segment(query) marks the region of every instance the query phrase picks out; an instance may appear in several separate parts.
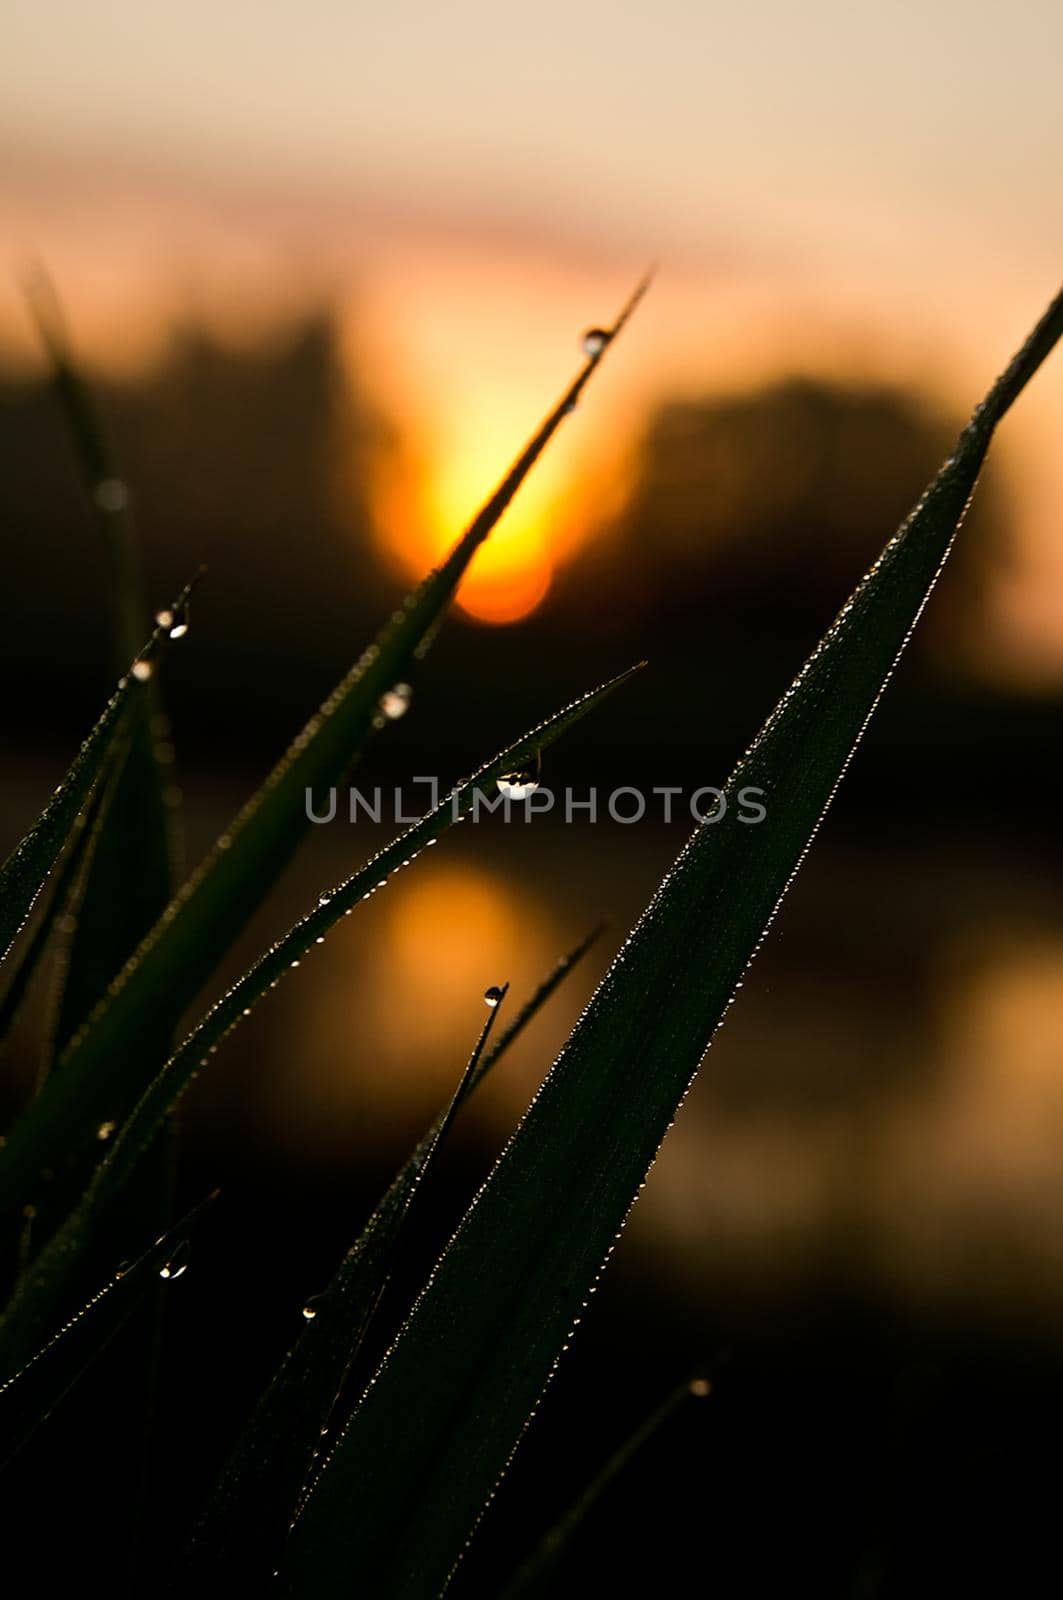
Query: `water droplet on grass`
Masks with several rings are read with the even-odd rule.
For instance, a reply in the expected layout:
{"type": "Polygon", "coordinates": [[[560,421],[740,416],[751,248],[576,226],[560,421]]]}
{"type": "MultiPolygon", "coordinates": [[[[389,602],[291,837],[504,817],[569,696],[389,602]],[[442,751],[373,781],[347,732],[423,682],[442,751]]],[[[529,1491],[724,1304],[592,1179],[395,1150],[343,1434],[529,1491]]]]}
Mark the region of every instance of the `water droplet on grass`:
{"type": "Polygon", "coordinates": [[[107,1140],[111,1137],[115,1130],[116,1124],[114,1121],[104,1121],[99,1124],[96,1135],[97,1139],[102,1142],[107,1140]]]}
{"type": "Polygon", "coordinates": [[[539,787],[538,780],[529,772],[519,771],[500,776],[496,781],[498,790],[506,799],[519,800],[525,799],[539,787]]]}
{"type": "Polygon", "coordinates": [[[611,335],[607,330],[595,327],[588,330],[584,333],[581,343],[583,352],[588,356],[592,357],[600,355],[610,341],[611,335]]]}
{"type": "Polygon", "coordinates": [[[302,1315],[305,1320],[310,1321],[314,1319],[318,1313],[319,1307],[324,1295],[316,1295],[307,1300],[302,1309],[302,1315]]]}
{"type": "Polygon", "coordinates": [[[145,659],[139,659],[133,663],[131,670],[134,678],[141,682],[147,681],[152,677],[154,669],[153,664],[149,661],[145,659]]]}
{"type": "Polygon", "coordinates": [[[484,992],[484,999],[489,1008],[493,1008],[497,1007],[503,997],[503,990],[497,986],[491,986],[484,992]]]}
{"type": "Polygon", "coordinates": [[[187,604],[182,604],[175,610],[165,609],[158,612],[155,618],[156,624],[167,633],[170,640],[176,641],[186,636],[189,630],[189,613],[187,604]]]}
{"type": "Polygon", "coordinates": [[[167,1281],[173,1281],[182,1276],[188,1269],[190,1258],[190,1248],[188,1242],[184,1241],[176,1249],[171,1257],[162,1267],[159,1272],[159,1277],[167,1281]]]}
{"type": "Polygon", "coordinates": [[[398,683],[384,693],[381,697],[379,703],[380,710],[387,720],[396,720],[405,714],[409,707],[413,692],[411,686],[407,683],[398,683]]]}

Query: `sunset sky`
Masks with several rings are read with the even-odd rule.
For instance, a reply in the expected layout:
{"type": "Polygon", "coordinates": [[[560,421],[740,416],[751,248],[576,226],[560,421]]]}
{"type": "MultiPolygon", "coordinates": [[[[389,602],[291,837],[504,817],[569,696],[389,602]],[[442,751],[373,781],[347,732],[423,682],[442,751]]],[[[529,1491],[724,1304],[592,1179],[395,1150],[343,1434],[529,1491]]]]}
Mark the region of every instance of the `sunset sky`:
{"type": "MultiPolygon", "coordinates": [[[[1063,10],[1045,0],[1008,9],[981,3],[810,4],[542,4],[530,11],[484,3],[370,6],[322,0],[147,6],[127,0],[15,0],[0,61],[4,184],[0,212],[12,262],[40,253],[59,279],[86,351],[112,368],[143,360],[188,312],[248,333],[320,291],[350,310],[351,337],[379,395],[402,425],[416,471],[378,487],[393,558],[408,576],[446,545],[572,371],[582,326],[609,318],[648,262],[661,265],[655,291],[482,568],[468,608],[497,622],[522,613],[546,590],[552,566],[586,527],[588,502],[608,505],[622,490],[626,448],[648,404],[666,393],[738,387],[793,369],[915,380],[954,407],[971,404],[1023,334],[1063,276],[1063,213],[1057,198],[1063,143],[1063,10]]],[[[1016,490],[1026,565],[999,603],[1000,670],[1049,679],[1063,676],[1062,371],[1043,373],[1001,444],[1016,490]]],[[[4,284],[0,331],[13,360],[26,350],[25,318],[13,286],[4,284]]]]}

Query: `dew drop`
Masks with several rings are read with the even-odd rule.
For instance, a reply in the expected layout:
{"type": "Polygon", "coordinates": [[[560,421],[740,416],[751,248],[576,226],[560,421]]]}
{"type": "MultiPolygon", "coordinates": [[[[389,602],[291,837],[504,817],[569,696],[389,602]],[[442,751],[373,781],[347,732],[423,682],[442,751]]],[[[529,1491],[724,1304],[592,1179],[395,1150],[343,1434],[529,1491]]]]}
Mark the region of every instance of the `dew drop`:
{"type": "Polygon", "coordinates": [[[413,692],[411,686],[407,683],[402,682],[396,684],[382,695],[379,702],[379,708],[385,718],[389,720],[396,720],[404,715],[409,708],[413,692]]]}
{"type": "Polygon", "coordinates": [[[506,799],[523,800],[532,794],[539,786],[539,781],[532,773],[521,770],[502,775],[496,781],[498,790],[506,799]]]}
{"type": "Polygon", "coordinates": [[[152,663],[145,659],[139,659],[133,663],[131,670],[134,678],[141,682],[147,681],[152,677],[154,669],[152,663]]]}
{"type": "Polygon", "coordinates": [[[489,1008],[493,1008],[497,1007],[503,997],[503,990],[497,986],[491,986],[484,992],[484,999],[489,1008]]]}
{"type": "Polygon", "coordinates": [[[703,1377],[692,1379],[689,1385],[689,1392],[693,1397],[700,1398],[706,1398],[712,1393],[712,1386],[709,1380],[703,1377]]]}
{"type": "Polygon", "coordinates": [[[187,604],[180,604],[176,610],[165,609],[157,613],[155,619],[157,625],[166,632],[170,640],[176,641],[186,636],[189,630],[189,614],[187,604]]]}
{"type": "Polygon", "coordinates": [[[99,1141],[103,1142],[109,1139],[115,1131],[116,1123],[113,1121],[104,1121],[99,1124],[96,1132],[96,1136],[99,1141]]]}
{"type": "Polygon", "coordinates": [[[611,337],[610,333],[606,330],[596,327],[588,330],[583,335],[581,343],[584,354],[590,357],[595,357],[601,354],[609,342],[611,337]]]}
{"type": "Polygon", "coordinates": [[[171,1257],[160,1269],[159,1274],[160,1278],[169,1281],[174,1281],[183,1275],[188,1269],[190,1256],[190,1248],[187,1241],[183,1241],[176,1249],[171,1257]]]}
{"type": "Polygon", "coordinates": [[[307,1300],[302,1309],[302,1316],[307,1321],[312,1321],[317,1315],[323,1295],[316,1295],[307,1300]]]}

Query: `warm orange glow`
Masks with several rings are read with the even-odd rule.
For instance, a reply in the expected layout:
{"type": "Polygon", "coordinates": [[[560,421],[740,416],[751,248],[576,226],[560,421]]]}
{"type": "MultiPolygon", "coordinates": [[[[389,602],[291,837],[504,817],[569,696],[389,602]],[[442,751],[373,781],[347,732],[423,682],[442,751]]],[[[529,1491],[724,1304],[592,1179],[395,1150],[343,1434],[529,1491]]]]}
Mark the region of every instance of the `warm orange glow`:
{"type": "Polygon", "coordinates": [[[497,570],[485,565],[472,573],[459,594],[459,606],[469,615],[480,621],[491,624],[505,624],[517,621],[533,612],[549,590],[552,567],[545,555],[530,550],[521,553],[518,565],[497,570]]]}
{"type": "MultiPolygon", "coordinates": [[[[411,583],[446,555],[510,465],[544,410],[544,395],[515,385],[494,387],[457,370],[450,399],[424,427],[432,443],[414,462],[409,456],[382,466],[377,498],[377,521],[384,552],[411,583]]],[[[547,595],[558,559],[572,539],[576,523],[566,490],[564,454],[546,453],[477,554],[458,594],[458,608],[477,621],[496,625],[512,623],[530,614],[547,595]]]]}
{"type": "MultiPolygon", "coordinates": [[[[516,621],[532,612],[549,590],[553,567],[541,495],[534,484],[528,484],[476,556],[458,595],[458,606],[468,615],[486,623],[503,624],[516,621]]],[[[493,483],[491,470],[481,456],[456,458],[428,482],[424,496],[423,555],[437,561],[445,554],[493,483]]]]}
{"type": "Polygon", "coordinates": [[[425,1020],[433,1031],[441,1026],[436,1005],[465,1010],[489,968],[492,951],[507,948],[513,906],[503,884],[484,871],[462,864],[424,870],[419,878],[411,877],[403,892],[395,894],[384,931],[389,969],[405,990],[406,985],[417,983],[433,1016],[425,1020]]]}
{"type": "Polygon", "coordinates": [[[455,1060],[453,1040],[464,1040],[470,1048],[487,1011],[481,999],[488,986],[511,980],[518,992],[526,992],[538,979],[562,941],[545,914],[507,878],[478,864],[427,859],[397,881],[381,902],[382,919],[375,937],[380,966],[372,969],[369,991],[360,1000],[360,1007],[375,1023],[374,1036],[395,1040],[401,1066],[389,1075],[389,1087],[396,1100],[414,1099],[435,1079],[432,1093],[441,1094],[453,1085],[461,1063],[455,1060]],[[388,973],[386,986],[379,983],[378,970],[388,973]],[[396,996],[405,998],[396,1008],[396,996]]]}
{"type": "MultiPolygon", "coordinates": [[[[294,1095],[300,1113],[312,1120],[314,1141],[348,1140],[355,1117],[359,1128],[430,1116],[455,1088],[468,1053],[489,1013],[483,997],[488,987],[510,981],[513,992],[498,1015],[503,1027],[574,938],[571,927],[560,924],[548,898],[539,899],[518,876],[478,861],[444,858],[444,851],[428,850],[409,873],[402,873],[318,951],[319,984],[290,987],[294,1095]]],[[[494,1104],[506,1118],[523,1105],[547,1063],[533,1051],[530,1079],[515,1075],[513,1066],[477,1099],[487,1111],[494,1104]]],[[[286,1136],[291,1133],[292,1104],[283,1099],[286,1136]]]]}
{"type": "MultiPolygon", "coordinates": [[[[580,330],[613,314],[642,264],[625,246],[595,255],[530,227],[513,235],[489,221],[451,226],[363,198],[353,213],[347,193],[323,189],[310,204],[279,180],[251,193],[206,176],[69,153],[28,159],[0,204],[0,219],[16,260],[41,258],[56,278],[82,358],[113,375],[135,374],[163,355],[174,332],[191,324],[238,343],[253,343],[310,306],[331,305],[345,320],[355,392],[371,394],[402,440],[403,459],[373,464],[380,548],[402,581],[415,582],[455,541],[577,367],[580,330]]],[[[918,231],[889,225],[892,248],[911,236],[920,246],[906,266],[884,255],[872,271],[839,255],[833,230],[830,261],[786,249],[724,257],[712,272],[680,253],[671,260],[577,414],[563,428],[474,564],[458,599],[466,615],[491,624],[513,623],[535,611],[575,546],[608,524],[622,493],[633,441],[656,405],[676,396],[738,390],[791,373],[911,383],[952,408],[969,404],[1040,307],[1049,288],[1039,268],[955,275],[956,246],[921,217],[918,231]],[[940,260],[948,277],[927,276],[929,259],[940,260]]],[[[1049,367],[1024,399],[1024,427],[1003,435],[996,451],[1014,498],[1015,560],[996,580],[983,658],[1000,680],[1051,691],[1063,678],[1063,595],[1057,526],[1063,474],[1055,447],[1062,407],[1059,370],[1049,367]]],[[[40,360],[17,286],[0,280],[0,348],[6,363],[21,368],[40,360]]],[[[807,235],[790,218],[782,237],[798,245],[807,235]]]]}

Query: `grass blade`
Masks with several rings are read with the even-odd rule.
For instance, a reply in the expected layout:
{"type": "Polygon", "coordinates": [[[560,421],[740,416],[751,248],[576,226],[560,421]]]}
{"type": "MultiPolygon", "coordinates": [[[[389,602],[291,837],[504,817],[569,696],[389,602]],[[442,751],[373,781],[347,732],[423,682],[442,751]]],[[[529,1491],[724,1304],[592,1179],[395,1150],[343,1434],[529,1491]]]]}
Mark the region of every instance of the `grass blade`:
{"type": "MultiPolygon", "coordinates": [[[[100,778],[117,730],[142,694],[169,639],[168,632],[157,625],[128,672],[119,681],[116,689],[36,823],[0,869],[0,960],[4,960],[57,862],[76,819],[100,778]]],[[[174,604],[175,610],[187,604],[188,587],[174,604]]]]}
{"type": "Polygon", "coordinates": [[[149,1248],[131,1266],[115,1271],[99,1292],[17,1373],[0,1385],[0,1437],[3,1441],[0,1466],[6,1465],[124,1325],[158,1280],[162,1271],[215,1195],[211,1195],[149,1248]]]}
{"type": "MultiPolygon", "coordinates": [[[[448,1105],[391,1185],[325,1290],[304,1312],[307,1324],[263,1396],[222,1477],[216,1496],[194,1539],[192,1569],[249,1588],[268,1580],[281,1556],[286,1528],[292,1519],[331,1414],[387,1282],[396,1245],[431,1163],[477,1074],[498,1010],[490,1009],[459,1084],[448,1105]]],[[[508,985],[498,992],[502,1001],[508,985]]]]}
{"type": "Polygon", "coordinates": [[[490,1073],[572,971],[602,935],[605,924],[598,923],[572,950],[560,958],[552,971],[537,988],[502,1033],[492,1048],[484,1057],[464,1088],[463,1099],[468,1098],[490,1073]]]}
{"type": "Polygon", "coordinates": [[[966,509],[995,424],[1063,331],[1061,295],[974,417],[921,501],[855,591],[736,769],[725,794],[748,785],[766,790],[767,817],[755,827],[737,820],[735,807],[695,832],[611,967],[528,1112],[464,1219],[349,1425],[326,1461],[291,1539],[283,1572],[289,1593],[321,1600],[358,1588],[380,1600],[417,1600],[443,1591],[539,1400],[696,1070],[812,838],[926,601],[966,509]]]}
{"type": "Polygon", "coordinates": [[[286,933],[204,1017],[157,1075],[114,1140],[83,1199],[22,1278],[0,1324],[0,1373],[21,1364],[53,1324],[70,1270],[115,1207],[140,1160],[182,1094],[225,1036],[238,1026],[250,1010],[338,921],[474,808],[479,794],[486,794],[497,777],[534,758],[637,671],[635,667],[574,701],[494,757],[338,888],[322,897],[314,910],[286,933]]]}
{"type": "MultiPolygon", "coordinates": [[[[4,1044],[50,941],[59,919],[66,913],[98,838],[100,823],[112,793],[115,772],[107,773],[107,762],[84,810],[74,819],[73,838],[58,874],[48,901],[0,999],[0,1049],[4,1044]]],[[[114,749],[109,762],[122,760],[120,749],[114,749]]]]}
{"type": "MultiPolygon", "coordinates": [[[[163,743],[166,721],[156,679],[150,680],[132,715],[128,753],[117,775],[78,888],[76,918],[59,967],[44,1067],[46,1074],[168,904],[177,880],[179,845],[171,750],[163,743]]],[[[110,570],[112,652],[120,665],[134,652],[148,614],[129,490],[116,460],[94,395],[79,366],[53,284],[39,269],[26,283],[26,301],[51,364],[52,380],[110,570]]],[[[122,1336],[110,1379],[115,1425],[126,1437],[111,1440],[123,1480],[108,1483],[107,1495],[124,1508],[125,1527],[112,1530],[131,1558],[137,1546],[136,1529],[144,1495],[148,1422],[153,1406],[164,1294],[149,1298],[122,1336]]],[[[169,1225],[175,1133],[169,1127],[158,1137],[151,1160],[144,1163],[123,1217],[97,1244],[99,1270],[137,1247],[149,1227],[161,1235],[169,1225]]],[[[84,1190],[98,1152],[76,1150],[37,1197],[34,1221],[22,1238],[27,1250],[47,1238],[84,1190]]],[[[172,1030],[164,1021],[151,1048],[161,1058],[172,1048],[172,1030]]],[[[116,1122],[129,1112],[139,1090],[133,1084],[112,1109],[116,1122]]],[[[85,1263],[86,1282],[96,1277],[90,1264],[85,1263]]]]}
{"type": "Polygon", "coordinates": [[[572,1506],[544,1536],[526,1561],[501,1593],[499,1600],[528,1600],[536,1594],[551,1595],[559,1592],[557,1567],[572,1539],[596,1504],[641,1450],[689,1400],[706,1398],[712,1392],[708,1379],[697,1377],[681,1384],[641,1423],[610,1457],[572,1506]]]}
{"type": "Polygon", "coordinates": [[[223,1573],[246,1586],[257,1577],[267,1579],[278,1563],[286,1530],[336,1400],[341,1392],[387,1282],[400,1232],[406,1225],[428,1169],[457,1112],[515,1042],[601,933],[597,927],[556,964],[488,1052],[484,1049],[498,1012],[491,1011],[458,1089],[402,1167],[338,1269],[328,1291],[316,1301],[315,1314],[288,1355],[254,1413],[220,1481],[215,1499],[197,1530],[191,1555],[191,1567],[215,1575],[223,1573]]]}
{"type": "Polygon", "coordinates": [[[24,1202],[45,1167],[56,1165],[61,1152],[112,1115],[111,1106],[125,1097],[131,1080],[140,1092],[161,1063],[151,1047],[165,1027],[175,1025],[294,853],[309,825],[304,799],[307,788],[318,793],[342,781],[373,730],[381,697],[408,673],[411,663],[431,638],[466,569],[591,378],[604,353],[646,290],[643,282],[622,312],[602,347],[591,356],[443,564],[426,578],[321,708],[165,912],[105,1000],[72,1041],[41,1095],[11,1132],[0,1163],[0,1210],[24,1202]]]}
{"type": "Polygon", "coordinates": [[[48,273],[38,263],[26,274],[23,287],[27,306],[51,366],[52,383],[65,418],[81,474],[108,553],[112,570],[111,594],[114,617],[112,632],[118,668],[134,656],[143,633],[146,610],[136,542],[133,531],[128,489],[118,469],[90,389],[78,368],[59,297],[48,273]]]}
{"type": "MultiPolygon", "coordinates": [[[[172,814],[162,800],[167,780],[151,725],[162,709],[154,680],[142,696],[129,757],[85,887],[78,927],[70,947],[57,1020],[56,1041],[61,1047],[83,1020],[168,902],[173,888],[172,814]]],[[[103,545],[110,559],[114,653],[119,667],[135,654],[147,612],[128,488],[118,467],[92,393],[78,365],[55,287],[39,266],[25,279],[26,302],[50,362],[52,379],[103,545]]]]}

